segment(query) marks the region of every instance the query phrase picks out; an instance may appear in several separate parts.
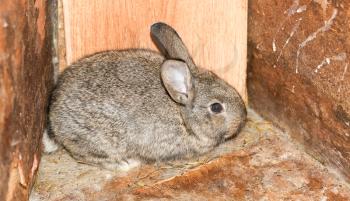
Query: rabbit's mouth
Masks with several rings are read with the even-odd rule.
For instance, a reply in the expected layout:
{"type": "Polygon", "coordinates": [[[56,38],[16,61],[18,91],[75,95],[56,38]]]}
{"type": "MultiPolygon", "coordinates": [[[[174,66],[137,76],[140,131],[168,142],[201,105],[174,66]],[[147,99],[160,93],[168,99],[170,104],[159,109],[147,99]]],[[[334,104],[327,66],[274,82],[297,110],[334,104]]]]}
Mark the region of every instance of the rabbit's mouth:
{"type": "Polygon", "coordinates": [[[237,132],[233,133],[227,134],[223,136],[223,141],[227,141],[232,139],[237,136],[237,134],[240,132],[237,132]]]}
{"type": "Polygon", "coordinates": [[[232,126],[230,126],[228,131],[224,136],[224,140],[226,141],[231,139],[237,136],[243,128],[245,124],[246,121],[244,120],[239,119],[238,121],[233,121],[232,126]]]}

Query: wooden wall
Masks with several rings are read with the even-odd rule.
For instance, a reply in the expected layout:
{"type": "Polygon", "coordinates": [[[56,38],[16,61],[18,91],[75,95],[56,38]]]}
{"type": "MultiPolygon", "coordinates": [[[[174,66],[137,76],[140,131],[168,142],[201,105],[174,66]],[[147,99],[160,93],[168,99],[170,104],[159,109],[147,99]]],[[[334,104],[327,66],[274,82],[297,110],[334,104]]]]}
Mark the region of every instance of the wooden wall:
{"type": "Polygon", "coordinates": [[[250,102],[252,107],[261,114],[287,130],[293,137],[303,144],[306,150],[321,162],[337,168],[350,180],[350,69],[349,65],[350,47],[349,32],[350,4],[349,0],[329,1],[311,1],[307,0],[293,1],[281,1],[273,0],[257,1],[251,0],[249,6],[249,45],[250,59],[248,73],[248,85],[250,102]]]}
{"type": "Polygon", "coordinates": [[[52,59],[51,55],[50,20],[47,1],[43,0],[30,1],[22,0],[13,0],[9,1],[1,1],[0,6],[0,201],[24,201],[28,199],[28,195],[36,173],[40,159],[41,147],[41,137],[46,120],[46,110],[49,91],[52,85],[52,76],[53,72],[51,64],[52,59]]]}
{"type": "Polygon", "coordinates": [[[150,27],[154,22],[161,21],[168,23],[174,27],[183,39],[197,64],[213,71],[237,88],[245,100],[247,99],[246,92],[246,58],[247,16],[247,0],[222,0],[218,1],[214,0],[171,0],[167,1],[161,0],[132,0],[126,1],[118,0],[114,1],[108,0],[62,0],[63,2],[66,54],[67,65],[81,57],[99,51],[111,49],[136,48],[147,48],[156,49],[150,37],[150,27]]]}

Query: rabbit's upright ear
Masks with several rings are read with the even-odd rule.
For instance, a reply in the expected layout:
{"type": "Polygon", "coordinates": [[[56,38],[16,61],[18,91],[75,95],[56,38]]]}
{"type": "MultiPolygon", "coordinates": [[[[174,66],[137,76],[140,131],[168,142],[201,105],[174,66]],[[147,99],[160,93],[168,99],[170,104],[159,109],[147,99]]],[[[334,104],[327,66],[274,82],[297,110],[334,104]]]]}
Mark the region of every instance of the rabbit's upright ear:
{"type": "Polygon", "coordinates": [[[197,69],[185,45],[180,37],[176,31],[170,26],[164,23],[160,22],[156,23],[151,26],[151,36],[153,40],[157,46],[160,51],[164,54],[167,59],[177,59],[181,60],[185,62],[189,68],[191,72],[195,74],[197,71],[197,69]]]}
{"type": "Polygon", "coordinates": [[[192,103],[194,92],[194,88],[192,82],[192,77],[189,69],[186,63],[181,61],[175,60],[167,60],[162,64],[161,69],[161,77],[165,87],[168,92],[174,101],[185,105],[191,105],[192,103]]]}

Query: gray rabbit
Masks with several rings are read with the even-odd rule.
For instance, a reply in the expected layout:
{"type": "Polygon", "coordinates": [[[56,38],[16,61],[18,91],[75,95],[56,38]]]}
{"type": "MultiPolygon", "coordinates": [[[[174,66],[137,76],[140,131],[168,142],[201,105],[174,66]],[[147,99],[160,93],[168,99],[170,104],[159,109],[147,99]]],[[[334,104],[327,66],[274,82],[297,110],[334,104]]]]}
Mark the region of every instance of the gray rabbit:
{"type": "Polygon", "coordinates": [[[197,68],[178,34],[169,25],[162,23],[157,23],[151,26],[151,35],[154,41],[164,56],[151,50],[137,49],[101,52],[81,59],[74,63],[62,73],[52,96],[49,112],[49,133],[52,138],[66,149],[75,159],[110,169],[128,170],[142,162],[148,163],[176,159],[186,158],[206,153],[224,141],[236,135],[245,123],[246,117],[245,105],[236,90],[211,72],[197,68]]]}

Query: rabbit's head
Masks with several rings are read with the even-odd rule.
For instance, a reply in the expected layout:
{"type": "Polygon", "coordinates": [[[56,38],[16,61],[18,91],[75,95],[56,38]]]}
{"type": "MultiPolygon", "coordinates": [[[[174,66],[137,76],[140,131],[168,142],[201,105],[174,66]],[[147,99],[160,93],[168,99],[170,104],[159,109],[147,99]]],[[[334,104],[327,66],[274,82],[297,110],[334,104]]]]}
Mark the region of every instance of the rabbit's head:
{"type": "Polygon", "coordinates": [[[185,125],[189,133],[199,137],[201,139],[216,139],[217,142],[230,138],[237,134],[244,124],[246,119],[246,109],[242,99],[235,89],[219,78],[214,74],[208,71],[198,69],[194,63],[181,39],[173,28],[163,23],[157,23],[151,26],[152,37],[159,48],[167,58],[161,66],[161,77],[164,85],[171,98],[180,105],[181,115],[185,125]]]}

